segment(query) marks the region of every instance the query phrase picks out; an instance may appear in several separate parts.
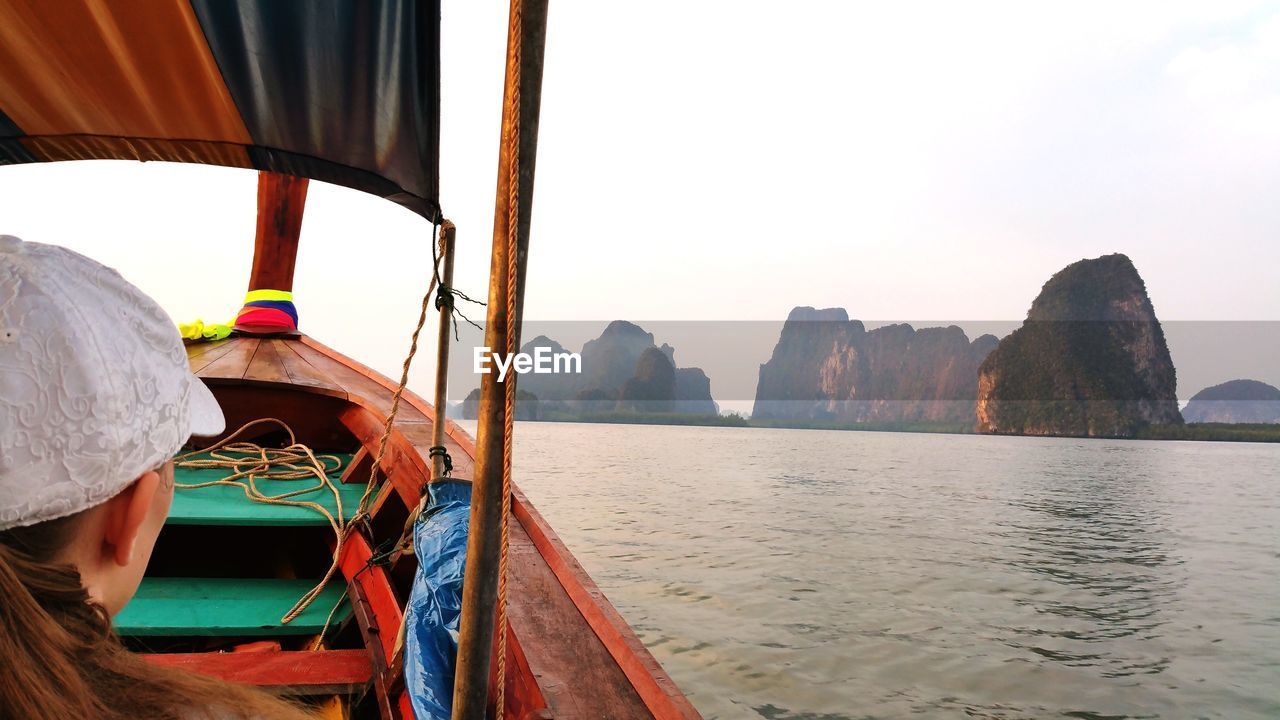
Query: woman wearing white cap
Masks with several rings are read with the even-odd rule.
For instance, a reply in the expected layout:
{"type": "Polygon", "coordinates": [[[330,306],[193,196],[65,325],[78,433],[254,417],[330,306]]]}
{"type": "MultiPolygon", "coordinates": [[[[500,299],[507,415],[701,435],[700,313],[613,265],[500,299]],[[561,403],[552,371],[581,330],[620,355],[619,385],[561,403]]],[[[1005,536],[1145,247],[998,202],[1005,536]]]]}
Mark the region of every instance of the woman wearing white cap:
{"type": "Polygon", "coordinates": [[[190,436],[222,433],[222,411],[205,385],[191,374],[176,326],[157,304],[114,271],[67,249],[0,236],[0,718],[282,718],[307,717],[294,707],[259,691],[152,665],[125,649],[111,631],[111,619],[135,594],[172,501],[174,483],[172,457],[190,436]]]}

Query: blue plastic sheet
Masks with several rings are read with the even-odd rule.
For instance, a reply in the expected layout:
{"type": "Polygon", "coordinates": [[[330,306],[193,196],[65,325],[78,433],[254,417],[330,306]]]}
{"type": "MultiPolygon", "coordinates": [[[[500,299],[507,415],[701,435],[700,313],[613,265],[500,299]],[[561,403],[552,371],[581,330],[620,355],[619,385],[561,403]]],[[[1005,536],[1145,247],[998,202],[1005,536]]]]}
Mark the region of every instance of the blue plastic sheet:
{"type": "Polygon", "coordinates": [[[420,720],[449,720],[458,645],[458,633],[472,486],[469,482],[444,480],[429,484],[427,504],[414,527],[414,548],[419,564],[406,612],[405,681],[416,717],[420,720]]]}

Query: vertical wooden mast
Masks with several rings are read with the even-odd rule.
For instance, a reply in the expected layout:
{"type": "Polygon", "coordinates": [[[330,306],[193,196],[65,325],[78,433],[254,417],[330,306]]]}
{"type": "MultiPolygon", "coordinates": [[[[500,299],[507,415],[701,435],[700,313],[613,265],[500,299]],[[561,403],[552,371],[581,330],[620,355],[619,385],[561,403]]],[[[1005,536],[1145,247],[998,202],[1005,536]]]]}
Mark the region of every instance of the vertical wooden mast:
{"type": "Polygon", "coordinates": [[[291,291],[293,282],[299,238],[309,179],[263,171],[259,173],[257,201],[257,219],[254,256],[248,290],[268,290],[291,291]]]}
{"type": "MultiPolygon", "coordinates": [[[[530,224],[548,0],[511,0],[502,126],[485,337],[485,345],[500,353],[518,347],[530,224]]],[[[485,716],[498,589],[504,501],[504,432],[508,422],[507,389],[492,372],[481,376],[473,489],[452,715],[455,720],[482,720],[485,716]]],[[[515,373],[510,373],[505,383],[515,383],[515,373]]],[[[495,715],[502,717],[505,709],[498,707],[495,715]]]]}

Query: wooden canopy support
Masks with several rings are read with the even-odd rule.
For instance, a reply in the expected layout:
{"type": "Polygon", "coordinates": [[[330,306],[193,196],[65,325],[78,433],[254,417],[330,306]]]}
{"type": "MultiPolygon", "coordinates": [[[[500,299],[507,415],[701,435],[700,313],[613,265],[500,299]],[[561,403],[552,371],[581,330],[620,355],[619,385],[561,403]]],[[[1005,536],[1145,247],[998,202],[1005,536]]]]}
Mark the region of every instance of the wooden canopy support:
{"type": "Polygon", "coordinates": [[[292,290],[298,245],[309,180],[305,178],[260,171],[257,198],[258,208],[254,256],[248,290],[292,290]]]}
{"type": "MultiPolygon", "coordinates": [[[[548,0],[511,0],[501,139],[485,335],[485,345],[497,353],[518,347],[531,213],[548,4],[548,0]]],[[[452,715],[455,720],[483,720],[486,712],[498,592],[504,513],[504,466],[507,460],[505,430],[510,420],[506,403],[508,388],[492,372],[481,376],[474,478],[452,715]]],[[[506,377],[506,383],[515,383],[514,372],[506,377]]]]}

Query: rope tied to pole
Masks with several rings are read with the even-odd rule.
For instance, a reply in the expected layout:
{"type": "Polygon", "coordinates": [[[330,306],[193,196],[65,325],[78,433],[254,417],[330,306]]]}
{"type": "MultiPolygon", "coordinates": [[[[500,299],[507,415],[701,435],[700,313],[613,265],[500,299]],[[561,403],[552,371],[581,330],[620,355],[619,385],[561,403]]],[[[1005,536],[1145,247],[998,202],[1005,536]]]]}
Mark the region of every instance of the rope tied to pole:
{"type": "MultiPolygon", "coordinates": [[[[418,341],[431,305],[431,299],[439,284],[439,266],[443,253],[445,240],[442,224],[436,224],[433,231],[438,236],[436,245],[433,245],[433,270],[431,279],[422,300],[419,316],[411,340],[409,351],[402,365],[402,373],[378,443],[378,449],[371,467],[369,480],[352,522],[367,515],[368,502],[377,488],[377,475],[383,461],[404,391],[407,387],[409,371],[418,349],[418,341]]],[[[444,421],[439,416],[436,421],[444,421]]]]}
{"type": "Polygon", "coordinates": [[[447,309],[451,317],[455,318],[453,325],[454,341],[461,341],[457,329],[457,317],[461,319],[478,330],[484,331],[482,327],[457,308],[455,298],[459,298],[467,302],[482,306],[487,303],[472,298],[445,281],[441,274],[445,249],[444,228],[442,224],[440,231],[440,238],[437,246],[433,246],[433,273],[436,290],[436,296],[434,306],[438,311],[447,309]]]}
{"type": "Polygon", "coordinates": [[[453,469],[453,461],[446,447],[441,445],[429,447],[429,454],[428,459],[433,459],[439,457],[442,459],[444,467],[444,475],[449,475],[453,469]]]}

